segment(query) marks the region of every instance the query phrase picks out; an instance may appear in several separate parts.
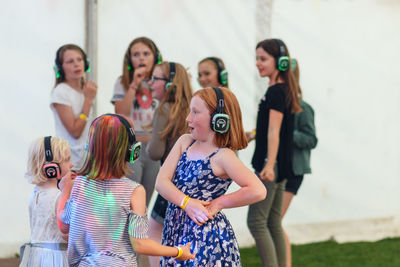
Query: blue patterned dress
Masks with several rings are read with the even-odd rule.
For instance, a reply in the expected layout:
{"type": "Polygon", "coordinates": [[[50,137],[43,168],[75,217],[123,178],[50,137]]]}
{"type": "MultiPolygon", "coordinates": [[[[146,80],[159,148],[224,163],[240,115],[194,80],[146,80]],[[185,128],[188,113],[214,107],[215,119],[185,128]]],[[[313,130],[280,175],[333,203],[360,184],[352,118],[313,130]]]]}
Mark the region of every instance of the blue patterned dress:
{"type": "MultiPolygon", "coordinates": [[[[161,257],[160,266],[241,266],[238,244],[233,229],[225,215],[221,211],[215,215],[213,220],[209,220],[201,226],[199,226],[191,220],[184,210],[170,202],[167,209],[163,232],[163,244],[170,246],[184,245],[188,242],[192,242],[191,247],[191,251],[196,253],[196,259],[183,262],[177,261],[172,257],[161,257]]],[[[218,149],[209,156],[204,159],[196,160],[189,160],[187,157],[187,148],[182,155],[179,161],[172,181],[175,186],[185,194],[192,198],[205,201],[211,201],[225,194],[232,181],[231,179],[225,179],[215,176],[211,169],[210,158],[220,150],[218,149]]]]}

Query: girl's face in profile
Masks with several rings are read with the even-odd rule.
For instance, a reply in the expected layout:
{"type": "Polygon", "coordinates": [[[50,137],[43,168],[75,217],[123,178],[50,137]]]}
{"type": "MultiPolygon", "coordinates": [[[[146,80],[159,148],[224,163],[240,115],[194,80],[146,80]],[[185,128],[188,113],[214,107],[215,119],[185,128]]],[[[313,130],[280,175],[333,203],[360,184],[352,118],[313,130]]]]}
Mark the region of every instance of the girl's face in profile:
{"type": "Polygon", "coordinates": [[[212,131],[210,127],[210,113],[208,109],[205,101],[200,97],[196,95],[192,99],[190,105],[190,111],[186,119],[191,133],[192,137],[197,140],[203,140],[207,139],[209,135],[212,131]]]}
{"type": "Polygon", "coordinates": [[[130,51],[131,61],[134,68],[135,69],[140,68],[138,67],[143,67],[145,68],[146,76],[148,76],[149,75],[154,63],[154,55],[152,51],[148,46],[141,42],[139,42],[130,47],[130,51]]]}
{"type": "Polygon", "coordinates": [[[218,87],[222,86],[218,81],[218,70],[214,63],[210,60],[206,60],[198,65],[198,81],[202,87],[202,88],[209,87],[218,87]]]}
{"type": "Polygon", "coordinates": [[[278,71],[276,68],[275,62],[275,58],[264,50],[262,47],[260,47],[256,49],[256,65],[258,70],[261,77],[271,77],[274,73],[278,73],[278,71]]]}
{"type": "Polygon", "coordinates": [[[152,77],[150,81],[149,82],[150,88],[152,91],[152,97],[160,101],[164,98],[165,94],[165,86],[167,82],[168,79],[164,77],[161,67],[157,66],[154,69],[152,77]]]}
{"type": "Polygon", "coordinates": [[[65,78],[67,81],[70,80],[74,80],[81,79],[84,75],[84,61],[83,56],[80,51],[70,49],[72,50],[66,50],[63,55],[62,67],[65,74],[65,78]]]}
{"type": "Polygon", "coordinates": [[[73,163],[71,161],[71,152],[69,148],[66,156],[66,160],[60,163],[59,163],[61,171],[61,177],[65,176],[68,172],[70,172],[73,166],[73,163]]]}

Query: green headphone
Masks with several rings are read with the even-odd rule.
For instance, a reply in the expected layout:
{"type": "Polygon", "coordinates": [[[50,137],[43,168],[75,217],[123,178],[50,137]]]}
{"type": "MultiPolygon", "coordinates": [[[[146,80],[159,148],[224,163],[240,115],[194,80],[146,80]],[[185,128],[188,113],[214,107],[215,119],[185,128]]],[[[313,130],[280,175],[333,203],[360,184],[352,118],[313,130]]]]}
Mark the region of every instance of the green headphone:
{"type": "Polygon", "coordinates": [[[173,62],[169,62],[170,70],[169,76],[169,80],[165,85],[165,91],[168,91],[169,87],[173,84],[174,76],[175,78],[176,70],[175,63],[173,62]]]}
{"type": "Polygon", "coordinates": [[[283,42],[279,39],[274,39],[278,45],[279,47],[279,56],[275,58],[276,63],[276,67],[279,71],[283,71],[283,72],[288,70],[290,66],[290,59],[287,55],[286,57],[285,48],[283,42]]]}
{"type": "Polygon", "coordinates": [[[218,81],[221,85],[227,85],[228,81],[228,74],[227,70],[223,67],[221,60],[215,57],[209,57],[205,59],[207,59],[213,61],[217,66],[218,75],[217,73],[218,81]]]}

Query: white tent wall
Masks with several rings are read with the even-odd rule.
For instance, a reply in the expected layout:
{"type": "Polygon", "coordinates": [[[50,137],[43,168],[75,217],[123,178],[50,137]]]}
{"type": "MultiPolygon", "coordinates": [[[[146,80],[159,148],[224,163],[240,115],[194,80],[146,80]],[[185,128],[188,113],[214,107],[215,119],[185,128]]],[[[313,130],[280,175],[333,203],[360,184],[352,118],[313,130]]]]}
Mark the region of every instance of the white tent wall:
{"type": "MultiPolygon", "coordinates": [[[[241,105],[245,129],[253,129],[255,122],[258,98],[266,88],[256,88],[261,79],[257,78],[254,49],[261,32],[284,39],[292,56],[299,60],[304,97],[315,109],[319,143],[312,156],[313,174],[307,176],[284,221],[293,241],[300,243],[327,239],[333,236],[339,240],[373,239],[399,234],[398,218],[400,157],[399,146],[400,127],[396,120],[400,113],[399,99],[400,77],[398,73],[400,38],[397,31],[400,27],[400,4],[396,0],[366,1],[357,0],[319,1],[280,0],[273,2],[271,25],[258,25],[255,20],[260,1],[222,0],[218,1],[172,0],[133,1],[129,0],[107,1],[97,1],[98,34],[97,39],[97,73],[99,89],[97,100],[97,114],[114,111],[110,101],[115,80],[121,74],[123,55],[130,41],[137,36],[148,36],[156,42],[166,60],[178,62],[191,69],[193,87],[197,90],[197,62],[204,57],[214,55],[223,58],[229,72],[229,82],[241,105]],[[348,228],[359,234],[348,237],[348,228]]],[[[53,63],[56,49],[64,43],[76,43],[84,48],[85,34],[85,14],[84,1],[8,1],[0,12],[0,27],[4,39],[0,46],[3,60],[0,83],[2,97],[0,118],[2,127],[0,161],[2,186],[0,190],[0,257],[12,256],[21,244],[29,239],[28,201],[32,188],[24,178],[29,143],[36,137],[54,133],[52,116],[49,106],[49,95],[54,82],[53,63]]],[[[254,244],[246,225],[247,208],[243,207],[224,211],[232,222],[241,247],[254,244]]],[[[238,154],[248,167],[254,146],[250,144],[248,148],[238,154]]]]}
{"type": "Polygon", "coordinates": [[[11,256],[18,252],[21,244],[28,241],[30,236],[28,209],[28,200],[33,188],[24,178],[29,144],[37,137],[54,134],[53,117],[49,107],[50,93],[54,85],[55,76],[53,69],[55,54],[58,47],[66,43],[75,43],[83,47],[85,38],[85,14],[84,1],[79,0],[59,1],[38,0],[34,1],[19,0],[3,2],[0,11],[0,30],[2,37],[0,48],[2,63],[0,67],[0,111],[1,136],[0,141],[0,167],[1,171],[0,202],[0,257],[11,256]]]}

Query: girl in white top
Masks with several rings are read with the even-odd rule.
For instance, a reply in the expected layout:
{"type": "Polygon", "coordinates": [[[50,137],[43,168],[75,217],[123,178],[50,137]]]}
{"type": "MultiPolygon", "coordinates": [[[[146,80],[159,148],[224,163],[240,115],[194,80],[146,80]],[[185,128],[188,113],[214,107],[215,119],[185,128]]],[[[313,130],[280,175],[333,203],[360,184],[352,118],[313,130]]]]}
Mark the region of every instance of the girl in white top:
{"type": "Polygon", "coordinates": [[[148,82],[155,66],[163,61],[161,55],[157,47],[153,41],[146,37],[135,38],[129,45],[124,55],[122,75],[116,81],[114,87],[114,93],[111,101],[115,106],[115,113],[124,115],[130,118],[135,126],[137,139],[143,144],[143,149],[139,159],[133,164],[130,163],[129,166],[134,172],[127,177],[143,185],[146,191],[146,203],[148,204],[154,190],[155,181],[160,165],[159,160],[152,160],[148,155],[146,151],[147,144],[150,138],[150,128],[154,114],[159,102],[151,94],[148,82]]]}
{"type": "Polygon", "coordinates": [[[85,81],[85,72],[90,71],[88,61],[84,52],[79,46],[72,44],[62,45],[57,51],[55,62],[56,79],[55,86],[51,94],[50,106],[54,114],[56,135],[66,140],[69,144],[71,148],[72,160],[75,169],[79,169],[82,164],[82,160],[84,152],[84,147],[88,135],[88,131],[92,117],[94,100],[97,93],[97,85],[92,81],[85,81]]]}
{"type": "Polygon", "coordinates": [[[20,266],[68,266],[66,255],[66,250],[67,244],[62,235],[57,226],[57,206],[61,193],[57,186],[57,180],[64,176],[71,176],[71,170],[72,166],[70,149],[68,144],[65,140],[55,137],[43,137],[35,140],[31,145],[29,152],[29,156],[26,177],[30,183],[35,184],[29,203],[30,226],[31,232],[30,243],[24,245],[23,255],[21,255],[21,262],[20,266]],[[49,162],[46,159],[45,147],[44,143],[46,138],[52,155],[50,165],[55,166],[55,169],[50,167],[50,177],[55,178],[47,178],[43,167],[49,166],[49,162]],[[54,176],[51,172],[53,169],[55,171],[54,176]]]}

